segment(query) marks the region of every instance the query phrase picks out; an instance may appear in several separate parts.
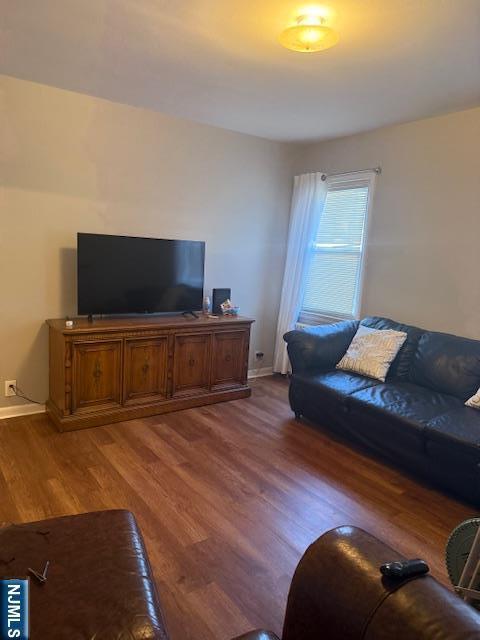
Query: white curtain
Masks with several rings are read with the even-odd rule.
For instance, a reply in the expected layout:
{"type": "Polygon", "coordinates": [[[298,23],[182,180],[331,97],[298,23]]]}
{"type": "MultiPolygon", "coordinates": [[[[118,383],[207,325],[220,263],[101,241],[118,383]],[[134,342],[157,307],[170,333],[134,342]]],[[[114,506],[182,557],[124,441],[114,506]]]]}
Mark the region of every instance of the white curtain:
{"type": "Polygon", "coordinates": [[[312,254],[311,250],[320,219],[324,206],[327,193],[327,182],[321,180],[323,173],[311,173],[295,176],[291,209],[287,251],[280,308],[277,328],[273,371],[286,374],[290,366],[286,346],[283,337],[284,333],[294,328],[300,312],[304,293],[306,275],[309,267],[312,254]]]}

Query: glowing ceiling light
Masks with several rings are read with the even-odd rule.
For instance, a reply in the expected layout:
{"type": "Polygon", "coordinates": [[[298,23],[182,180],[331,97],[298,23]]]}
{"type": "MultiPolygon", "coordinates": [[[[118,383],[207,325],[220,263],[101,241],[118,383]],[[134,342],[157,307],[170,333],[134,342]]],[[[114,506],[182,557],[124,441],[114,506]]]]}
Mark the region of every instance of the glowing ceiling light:
{"type": "Polygon", "coordinates": [[[324,25],[325,19],[318,15],[302,15],[297,18],[295,25],[288,28],[283,31],[279,38],[280,43],[285,47],[292,50],[300,52],[314,52],[324,50],[333,46],[338,42],[339,38],[338,34],[332,29],[324,25]]]}

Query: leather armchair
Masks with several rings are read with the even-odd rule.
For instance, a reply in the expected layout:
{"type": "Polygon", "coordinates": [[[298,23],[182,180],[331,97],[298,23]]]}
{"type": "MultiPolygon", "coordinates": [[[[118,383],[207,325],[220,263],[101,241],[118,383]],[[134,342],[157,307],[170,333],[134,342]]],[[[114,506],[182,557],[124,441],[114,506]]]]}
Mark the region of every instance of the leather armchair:
{"type": "MultiPolygon", "coordinates": [[[[381,640],[472,640],[480,638],[480,614],[429,575],[402,581],[385,578],[379,573],[379,566],[385,562],[404,558],[399,553],[362,530],[352,527],[344,526],[326,533],[309,547],[299,563],[293,578],[289,594],[282,636],[282,640],[381,640]]],[[[236,640],[278,640],[275,635],[264,631],[255,631],[240,637],[236,640]]]]}

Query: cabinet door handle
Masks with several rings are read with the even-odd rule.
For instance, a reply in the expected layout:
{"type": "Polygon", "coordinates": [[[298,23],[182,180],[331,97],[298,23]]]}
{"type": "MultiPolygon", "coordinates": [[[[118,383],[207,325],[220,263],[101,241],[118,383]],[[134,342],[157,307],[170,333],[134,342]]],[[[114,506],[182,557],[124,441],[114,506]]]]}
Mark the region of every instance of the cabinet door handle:
{"type": "Polygon", "coordinates": [[[228,353],[225,357],[225,361],[228,362],[230,362],[232,358],[233,357],[229,354],[228,353]]]}
{"type": "Polygon", "coordinates": [[[95,363],[95,367],[93,372],[93,376],[97,382],[102,375],[102,369],[100,364],[98,360],[95,363]]]}
{"type": "Polygon", "coordinates": [[[196,361],[192,358],[191,357],[188,363],[190,367],[194,366],[195,362],[196,361]]]}

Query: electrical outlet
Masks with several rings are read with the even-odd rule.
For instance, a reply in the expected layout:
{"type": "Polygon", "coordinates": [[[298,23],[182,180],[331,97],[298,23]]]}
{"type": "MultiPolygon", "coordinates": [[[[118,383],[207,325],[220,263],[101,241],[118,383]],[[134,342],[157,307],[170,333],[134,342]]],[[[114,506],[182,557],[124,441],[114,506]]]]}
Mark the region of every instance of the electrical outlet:
{"type": "Polygon", "coordinates": [[[10,385],[14,385],[16,388],[16,380],[6,380],[5,383],[5,397],[11,397],[16,395],[14,389],[11,388],[10,385]]]}
{"type": "Polygon", "coordinates": [[[255,354],[256,359],[259,360],[263,358],[264,356],[264,352],[260,351],[256,351],[255,354]]]}

